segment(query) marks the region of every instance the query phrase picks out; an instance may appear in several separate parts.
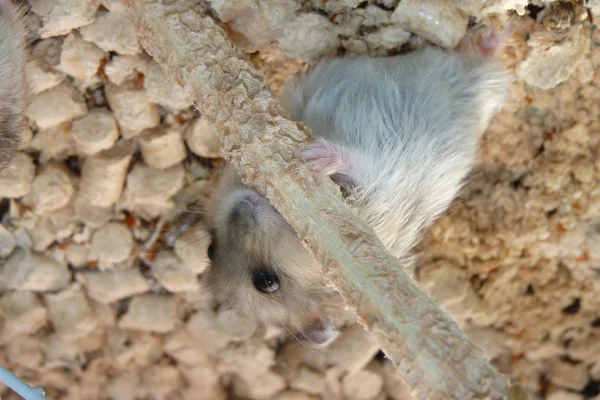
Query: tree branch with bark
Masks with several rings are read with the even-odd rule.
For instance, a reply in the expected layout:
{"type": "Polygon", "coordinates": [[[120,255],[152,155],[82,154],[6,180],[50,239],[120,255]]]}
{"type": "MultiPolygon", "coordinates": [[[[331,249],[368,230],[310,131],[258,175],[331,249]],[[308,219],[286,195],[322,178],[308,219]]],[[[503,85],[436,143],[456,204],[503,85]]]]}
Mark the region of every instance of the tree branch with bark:
{"type": "Polygon", "coordinates": [[[297,155],[310,136],[309,129],[301,123],[291,122],[278,100],[272,97],[265,78],[228,40],[223,29],[193,0],[123,0],[135,25],[142,45],[164,70],[192,96],[199,111],[215,124],[223,144],[222,155],[237,168],[244,183],[267,197],[270,202],[297,232],[307,248],[322,267],[323,272],[340,293],[346,305],[357,312],[358,322],[371,333],[386,355],[397,367],[397,371],[412,388],[415,399],[524,399],[522,389],[510,388],[508,379],[496,371],[461,331],[448,313],[439,307],[404,270],[399,260],[390,255],[375,235],[370,226],[360,219],[342,200],[333,182],[316,178],[297,155]]]}

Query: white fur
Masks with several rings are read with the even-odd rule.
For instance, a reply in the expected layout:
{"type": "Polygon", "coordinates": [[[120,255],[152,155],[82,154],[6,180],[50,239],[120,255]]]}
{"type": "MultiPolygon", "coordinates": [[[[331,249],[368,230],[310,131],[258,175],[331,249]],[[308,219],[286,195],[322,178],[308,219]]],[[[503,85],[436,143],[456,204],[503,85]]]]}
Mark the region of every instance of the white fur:
{"type": "Polygon", "coordinates": [[[362,217],[371,224],[382,241],[398,257],[403,257],[417,244],[423,231],[431,222],[448,208],[473,164],[480,136],[495,113],[504,101],[510,81],[509,76],[500,64],[465,57],[455,53],[430,47],[401,57],[341,59],[319,65],[307,78],[297,82],[285,97],[284,103],[294,120],[304,121],[312,130],[314,135],[325,139],[345,148],[353,165],[348,172],[356,187],[351,196],[362,217]]]}

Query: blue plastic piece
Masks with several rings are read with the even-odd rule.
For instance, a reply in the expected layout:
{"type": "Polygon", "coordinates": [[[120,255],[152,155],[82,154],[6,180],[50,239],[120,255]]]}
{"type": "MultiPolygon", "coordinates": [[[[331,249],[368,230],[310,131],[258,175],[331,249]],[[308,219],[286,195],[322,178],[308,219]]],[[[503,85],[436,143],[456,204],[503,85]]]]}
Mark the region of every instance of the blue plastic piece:
{"type": "Polygon", "coordinates": [[[12,390],[26,400],[47,400],[44,396],[44,390],[40,388],[33,388],[29,386],[22,381],[16,376],[9,371],[7,369],[0,365],[0,381],[2,382],[12,390]]]}

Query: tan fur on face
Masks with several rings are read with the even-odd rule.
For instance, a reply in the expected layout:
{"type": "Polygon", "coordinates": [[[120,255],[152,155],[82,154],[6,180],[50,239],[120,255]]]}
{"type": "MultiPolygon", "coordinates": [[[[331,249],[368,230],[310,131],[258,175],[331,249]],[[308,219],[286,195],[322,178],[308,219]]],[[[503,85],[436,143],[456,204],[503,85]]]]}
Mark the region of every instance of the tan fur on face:
{"type": "Polygon", "coordinates": [[[330,288],[321,273],[319,267],[302,245],[294,230],[285,222],[279,213],[263,198],[253,210],[248,210],[244,204],[240,205],[245,195],[257,196],[254,192],[245,187],[233,167],[227,166],[208,207],[209,223],[216,245],[214,264],[209,271],[208,282],[215,296],[223,306],[234,308],[254,317],[261,321],[284,326],[293,334],[316,322],[322,322],[323,316],[342,308],[339,296],[330,288]],[[253,269],[267,269],[275,273],[280,277],[281,283],[279,290],[270,294],[261,293],[252,284],[252,273],[253,269]],[[232,222],[231,214],[238,211],[238,218],[232,222]]]}

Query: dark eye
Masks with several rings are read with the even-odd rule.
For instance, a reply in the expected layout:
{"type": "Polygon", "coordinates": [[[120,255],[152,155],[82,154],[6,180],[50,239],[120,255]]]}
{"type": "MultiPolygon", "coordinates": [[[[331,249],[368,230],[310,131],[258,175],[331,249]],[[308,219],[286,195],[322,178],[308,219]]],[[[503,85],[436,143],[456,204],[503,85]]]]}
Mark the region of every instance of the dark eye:
{"type": "Polygon", "coordinates": [[[278,290],[280,286],[280,280],[278,276],[274,274],[264,271],[255,271],[253,274],[253,283],[256,289],[264,293],[272,293],[278,290]]]}
{"type": "Polygon", "coordinates": [[[216,243],[213,239],[210,244],[207,250],[207,254],[210,260],[213,261],[214,261],[216,249],[216,243]]]}

